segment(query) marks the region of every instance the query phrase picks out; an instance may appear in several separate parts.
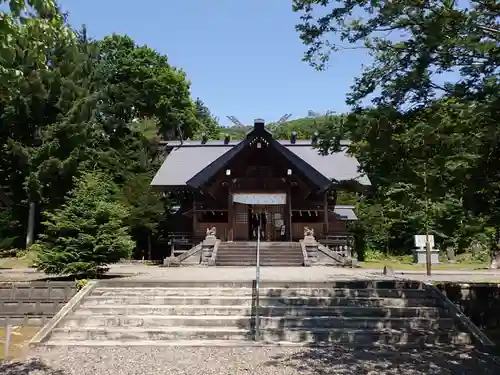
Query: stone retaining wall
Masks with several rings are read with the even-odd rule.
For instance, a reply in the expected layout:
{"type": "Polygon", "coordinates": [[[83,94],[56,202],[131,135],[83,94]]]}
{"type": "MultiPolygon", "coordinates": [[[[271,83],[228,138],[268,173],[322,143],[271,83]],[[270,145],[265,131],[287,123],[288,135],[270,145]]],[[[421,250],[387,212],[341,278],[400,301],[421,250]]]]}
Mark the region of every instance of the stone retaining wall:
{"type": "Polygon", "coordinates": [[[496,343],[500,344],[500,284],[478,283],[440,283],[435,285],[445,293],[448,298],[454,303],[461,308],[463,312],[472,322],[486,333],[496,343]]]}
{"type": "Polygon", "coordinates": [[[44,326],[77,292],[75,282],[67,282],[49,281],[47,282],[33,282],[17,283],[4,282],[0,283],[0,327],[6,324],[7,320],[14,325],[44,326]]]}

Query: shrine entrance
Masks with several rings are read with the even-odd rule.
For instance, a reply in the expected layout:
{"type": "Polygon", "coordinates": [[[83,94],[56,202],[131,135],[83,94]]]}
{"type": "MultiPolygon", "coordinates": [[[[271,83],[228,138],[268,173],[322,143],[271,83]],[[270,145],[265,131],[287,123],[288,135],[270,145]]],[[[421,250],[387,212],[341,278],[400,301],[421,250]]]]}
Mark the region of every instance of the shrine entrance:
{"type": "Polygon", "coordinates": [[[235,211],[234,236],[234,241],[255,241],[257,238],[257,229],[260,224],[261,228],[261,241],[286,241],[288,231],[287,230],[286,210],[287,204],[287,195],[282,193],[276,194],[249,194],[235,193],[233,196],[234,207],[235,211]]]}

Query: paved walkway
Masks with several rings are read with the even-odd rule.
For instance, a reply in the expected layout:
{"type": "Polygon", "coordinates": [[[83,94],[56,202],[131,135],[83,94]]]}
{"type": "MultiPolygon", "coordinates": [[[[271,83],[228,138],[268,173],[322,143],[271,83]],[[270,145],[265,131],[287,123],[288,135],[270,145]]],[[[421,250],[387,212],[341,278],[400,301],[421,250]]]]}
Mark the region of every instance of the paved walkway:
{"type": "MultiPolygon", "coordinates": [[[[190,267],[186,266],[169,268],[153,266],[147,266],[140,264],[119,264],[111,266],[110,273],[128,275],[128,278],[139,280],[160,280],[183,281],[196,280],[219,281],[245,281],[255,279],[255,267],[206,267],[202,266],[190,267]]],[[[387,279],[392,277],[384,276],[382,270],[356,268],[318,267],[261,267],[261,278],[265,281],[320,281],[356,279],[360,280],[381,279],[387,279]]],[[[482,271],[445,270],[433,272],[430,278],[426,275],[425,271],[396,271],[393,278],[401,278],[425,281],[425,280],[436,281],[465,282],[498,281],[500,284],[500,270],[482,271]]]]}
{"type": "MultiPolygon", "coordinates": [[[[118,274],[128,274],[131,279],[144,281],[148,280],[189,281],[193,280],[216,281],[250,281],[255,279],[256,273],[255,267],[206,267],[202,266],[190,267],[189,266],[168,268],[164,267],[148,266],[137,264],[122,264],[112,266],[109,273],[118,274]]],[[[358,269],[327,267],[261,267],[261,280],[268,281],[321,281],[347,279],[364,279],[381,278],[383,275],[375,276],[369,271],[358,269]]]]}
{"type": "MultiPolygon", "coordinates": [[[[188,281],[193,280],[222,281],[231,280],[246,281],[255,279],[255,267],[219,267],[189,266],[166,268],[135,263],[133,264],[119,264],[111,265],[109,274],[124,276],[128,278],[140,280],[188,281]]],[[[262,280],[273,281],[315,281],[357,279],[384,279],[391,278],[383,275],[382,270],[341,268],[333,267],[261,267],[261,274],[262,280]]],[[[410,271],[396,271],[393,275],[397,278],[401,278],[424,281],[442,281],[471,283],[476,282],[491,282],[500,283],[500,270],[465,271],[461,270],[433,270],[431,278],[427,277],[425,271],[410,271]]],[[[11,270],[0,270],[0,281],[26,281],[44,279],[48,276],[33,269],[13,269],[11,270]]]]}

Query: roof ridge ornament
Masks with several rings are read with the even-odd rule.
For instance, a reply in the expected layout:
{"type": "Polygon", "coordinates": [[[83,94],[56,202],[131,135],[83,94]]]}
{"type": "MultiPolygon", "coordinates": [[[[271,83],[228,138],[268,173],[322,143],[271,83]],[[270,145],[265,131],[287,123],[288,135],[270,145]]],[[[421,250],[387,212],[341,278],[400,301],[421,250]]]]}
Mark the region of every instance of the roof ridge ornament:
{"type": "Polygon", "coordinates": [[[258,118],[254,120],[254,130],[261,131],[265,129],[265,120],[260,118],[258,118]]]}

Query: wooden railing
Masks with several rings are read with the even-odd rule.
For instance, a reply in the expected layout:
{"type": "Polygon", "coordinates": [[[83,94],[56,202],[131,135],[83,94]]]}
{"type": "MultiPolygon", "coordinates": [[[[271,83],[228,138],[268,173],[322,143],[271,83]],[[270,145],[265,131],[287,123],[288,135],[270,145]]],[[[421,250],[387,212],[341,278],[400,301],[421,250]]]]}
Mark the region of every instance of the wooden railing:
{"type": "Polygon", "coordinates": [[[177,256],[187,251],[191,248],[193,244],[192,237],[192,233],[182,232],[173,232],[168,235],[168,244],[170,247],[171,252],[171,256],[177,256]]]}

